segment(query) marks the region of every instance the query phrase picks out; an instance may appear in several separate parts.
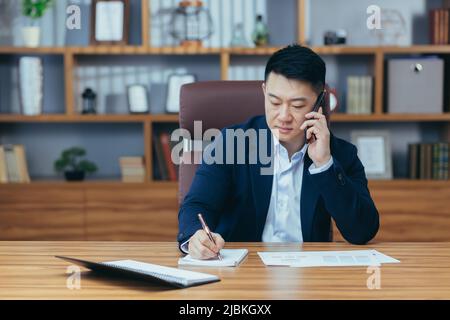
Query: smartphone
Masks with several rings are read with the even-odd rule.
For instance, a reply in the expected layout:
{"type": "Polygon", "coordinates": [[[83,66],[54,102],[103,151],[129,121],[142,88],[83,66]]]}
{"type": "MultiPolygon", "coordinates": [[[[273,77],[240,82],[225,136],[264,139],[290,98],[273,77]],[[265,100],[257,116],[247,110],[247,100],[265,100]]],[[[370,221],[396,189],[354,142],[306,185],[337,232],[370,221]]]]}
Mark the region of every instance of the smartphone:
{"type": "MultiPolygon", "coordinates": [[[[312,112],[318,112],[319,109],[322,105],[325,95],[326,91],[322,91],[319,95],[317,99],[313,108],[312,112]]],[[[315,140],[316,138],[314,134],[313,133],[309,139],[307,139],[307,143],[309,144],[315,140]]],[[[309,127],[305,128],[305,138],[306,140],[307,133],[307,129],[309,129],[309,127]]]]}

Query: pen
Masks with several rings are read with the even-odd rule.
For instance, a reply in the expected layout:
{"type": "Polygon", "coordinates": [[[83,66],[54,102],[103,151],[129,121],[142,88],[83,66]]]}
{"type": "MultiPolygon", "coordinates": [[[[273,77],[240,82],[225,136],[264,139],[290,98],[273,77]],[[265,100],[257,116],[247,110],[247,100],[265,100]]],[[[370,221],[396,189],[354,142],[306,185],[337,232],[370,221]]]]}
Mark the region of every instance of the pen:
{"type": "MultiPolygon", "coordinates": [[[[203,218],[201,212],[200,214],[199,212],[198,217],[202,225],[203,230],[204,230],[211,241],[216,245],[216,244],[208,226],[207,227],[206,223],[203,218]]],[[[217,255],[220,261],[221,259],[222,261],[222,257],[219,252],[217,255]]]]}

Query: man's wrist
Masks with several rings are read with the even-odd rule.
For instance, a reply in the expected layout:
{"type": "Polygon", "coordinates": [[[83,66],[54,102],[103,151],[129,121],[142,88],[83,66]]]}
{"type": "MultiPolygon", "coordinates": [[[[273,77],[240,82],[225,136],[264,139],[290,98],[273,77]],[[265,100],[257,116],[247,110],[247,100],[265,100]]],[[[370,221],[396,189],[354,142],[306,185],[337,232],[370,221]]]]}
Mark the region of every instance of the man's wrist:
{"type": "Polygon", "coordinates": [[[331,153],[329,156],[325,158],[326,159],[322,161],[322,160],[315,162],[317,161],[313,161],[315,168],[319,168],[325,165],[329,162],[331,158],[331,153]]]}
{"type": "Polygon", "coordinates": [[[334,157],[330,157],[329,161],[320,167],[315,167],[317,166],[313,163],[310,165],[309,170],[308,168],[310,174],[314,175],[315,174],[321,173],[330,169],[334,163],[333,158],[334,157]]]}

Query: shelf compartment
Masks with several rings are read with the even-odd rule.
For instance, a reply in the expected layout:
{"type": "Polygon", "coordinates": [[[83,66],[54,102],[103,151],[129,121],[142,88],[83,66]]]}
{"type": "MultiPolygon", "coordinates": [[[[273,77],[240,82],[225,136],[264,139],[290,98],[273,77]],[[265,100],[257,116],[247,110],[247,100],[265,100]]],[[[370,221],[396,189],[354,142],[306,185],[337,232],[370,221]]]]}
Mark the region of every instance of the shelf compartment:
{"type": "MultiPolygon", "coordinates": [[[[65,111],[64,107],[65,99],[65,92],[64,81],[60,80],[64,78],[64,56],[56,54],[33,54],[32,56],[42,59],[43,71],[43,90],[42,113],[49,113],[63,114],[65,111]]],[[[0,54],[0,114],[16,114],[21,112],[21,107],[19,81],[19,61],[21,57],[31,55],[25,54],[0,54]]]]}
{"type": "Polygon", "coordinates": [[[74,82],[75,112],[79,113],[82,105],[81,93],[88,87],[94,90],[97,94],[97,112],[102,115],[121,114],[128,114],[128,104],[126,92],[127,85],[140,84],[147,86],[148,98],[151,114],[165,113],[165,109],[167,90],[167,84],[170,74],[189,73],[196,75],[197,81],[215,80],[220,78],[220,57],[211,55],[203,56],[140,56],[128,55],[108,56],[84,55],[75,57],[74,82]]]}
{"type": "Polygon", "coordinates": [[[9,123],[0,125],[0,144],[21,144],[25,147],[28,169],[31,180],[63,179],[63,175],[55,172],[53,168],[53,163],[60,155],[63,150],[75,146],[85,147],[87,153],[86,159],[95,162],[99,168],[98,172],[87,176],[87,180],[121,180],[121,172],[119,162],[119,158],[123,156],[145,156],[144,147],[143,123],[103,123],[92,126],[85,123],[73,124],[68,125],[64,123],[9,123]]]}

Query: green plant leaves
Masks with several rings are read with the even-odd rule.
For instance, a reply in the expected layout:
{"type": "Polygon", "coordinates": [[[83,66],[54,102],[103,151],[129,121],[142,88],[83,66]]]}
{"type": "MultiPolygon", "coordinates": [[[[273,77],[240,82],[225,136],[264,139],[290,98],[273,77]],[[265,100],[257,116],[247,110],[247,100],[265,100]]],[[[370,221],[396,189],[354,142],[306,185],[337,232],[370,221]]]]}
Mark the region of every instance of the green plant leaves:
{"type": "Polygon", "coordinates": [[[37,19],[42,17],[47,9],[52,5],[53,0],[22,0],[22,14],[33,19],[37,19]]]}
{"type": "Polygon", "coordinates": [[[97,166],[94,163],[86,160],[81,160],[78,165],[78,169],[87,173],[92,173],[98,170],[97,166]]]}
{"type": "Polygon", "coordinates": [[[84,159],[79,159],[85,156],[86,152],[84,148],[78,147],[73,147],[62,151],[60,158],[54,162],[54,168],[57,172],[68,171],[83,171],[87,173],[91,173],[96,172],[98,168],[95,163],[84,159]]]}

